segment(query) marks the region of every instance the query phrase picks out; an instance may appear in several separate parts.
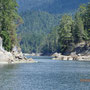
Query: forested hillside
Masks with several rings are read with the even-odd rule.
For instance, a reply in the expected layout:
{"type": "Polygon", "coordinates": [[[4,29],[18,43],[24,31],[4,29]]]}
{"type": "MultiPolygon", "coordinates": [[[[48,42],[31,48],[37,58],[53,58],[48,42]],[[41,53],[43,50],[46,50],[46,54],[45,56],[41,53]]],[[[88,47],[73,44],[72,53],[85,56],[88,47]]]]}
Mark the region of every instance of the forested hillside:
{"type": "MultiPolygon", "coordinates": [[[[74,27],[68,27],[71,28],[75,28],[75,24],[77,20],[74,18],[78,15],[74,14],[78,11],[77,6],[78,8],[81,3],[86,3],[89,1],[87,0],[79,0],[77,1],[73,0],[69,0],[67,4],[66,1],[67,0],[47,0],[39,2],[41,0],[34,0],[30,2],[29,4],[30,0],[28,2],[28,4],[26,0],[22,2],[21,1],[17,2],[21,5],[19,10],[20,16],[22,16],[24,22],[18,29],[17,34],[18,32],[18,37],[21,41],[20,42],[21,47],[23,52],[27,52],[30,53],[34,52],[36,53],[41,52],[45,54],[57,52],[62,52],[62,53],[66,51],[68,49],[65,47],[69,46],[67,45],[64,47],[62,47],[63,43],[62,44],[63,39],[61,40],[60,36],[61,35],[62,34],[58,31],[62,29],[60,29],[61,19],[62,21],[61,17],[62,17],[64,13],[69,12],[68,15],[67,15],[63,17],[68,17],[64,20],[68,19],[72,20],[70,22],[72,23],[69,25],[74,27]],[[27,6],[24,8],[23,4],[27,6]],[[61,34],[59,36],[59,32],[61,34]],[[71,12],[73,11],[74,13],[71,12]],[[63,48],[64,50],[61,49],[63,48]],[[22,7],[22,11],[21,9],[22,7]],[[35,3],[36,2],[38,3],[35,3]]],[[[78,33],[76,30],[74,33],[78,33]]],[[[83,23],[83,21],[79,21],[82,23],[83,23]]],[[[80,23],[77,22],[79,26],[80,23]]],[[[64,23],[62,25],[64,28],[64,23]]],[[[81,27],[84,28],[84,27],[85,26],[81,27]]],[[[67,27],[66,27],[67,29],[69,28],[67,27]]],[[[75,36],[74,40],[76,38],[75,36]]],[[[68,43],[70,42],[68,41],[67,41],[68,43]]],[[[65,23],[67,22],[66,20],[65,23]]],[[[85,36],[87,37],[86,34],[85,36]]],[[[83,8],[82,9],[83,11],[83,8]]],[[[65,41],[66,43],[66,40],[65,41]]],[[[74,43],[73,44],[74,46],[74,43]]]]}
{"type": "Polygon", "coordinates": [[[32,32],[38,32],[36,33],[40,32],[49,33],[57,24],[58,26],[61,16],[62,15],[58,14],[56,15],[48,13],[49,12],[34,12],[36,11],[32,12],[26,11],[28,12],[24,12],[20,13],[20,14],[23,19],[24,23],[21,25],[19,30],[21,31],[19,32],[26,32],[24,33],[29,32],[27,33],[32,32]]]}
{"type": "Polygon", "coordinates": [[[46,13],[48,12],[23,12],[25,13],[21,13],[21,15],[23,19],[24,23],[20,26],[17,33],[19,34],[17,35],[21,37],[21,41],[20,44],[23,52],[30,52],[28,53],[33,52],[41,52],[44,42],[45,44],[45,39],[47,36],[47,34],[51,32],[53,28],[59,24],[60,22],[59,23],[61,16],[62,15],[58,14],[57,15],[46,13]]]}
{"type": "Polygon", "coordinates": [[[20,8],[19,10],[22,12],[23,10],[23,12],[28,10],[29,11],[43,11],[56,14],[56,13],[60,14],[58,13],[63,13],[70,12],[76,10],[79,6],[80,5],[82,4],[80,3],[86,3],[89,1],[87,0],[17,0],[19,4],[20,8]]]}

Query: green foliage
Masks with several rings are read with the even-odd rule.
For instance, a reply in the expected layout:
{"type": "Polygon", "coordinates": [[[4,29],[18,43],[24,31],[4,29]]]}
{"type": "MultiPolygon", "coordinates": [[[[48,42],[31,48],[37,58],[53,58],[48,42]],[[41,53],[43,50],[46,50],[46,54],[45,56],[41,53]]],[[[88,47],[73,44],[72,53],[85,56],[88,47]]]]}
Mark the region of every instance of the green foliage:
{"type": "Polygon", "coordinates": [[[22,40],[20,42],[21,47],[23,52],[29,52],[27,53],[36,52],[34,53],[38,52],[41,52],[41,49],[43,45],[44,41],[44,37],[45,37],[43,33],[42,34],[40,33],[34,33],[36,32],[32,33],[33,32],[30,33],[26,34],[28,33],[24,33],[23,37],[22,35],[22,40]]]}
{"type": "Polygon", "coordinates": [[[60,23],[59,34],[59,39],[60,47],[60,51],[63,53],[68,47],[73,40],[72,31],[72,25],[73,21],[71,16],[65,14],[62,18],[60,23]]]}
{"type": "Polygon", "coordinates": [[[67,15],[64,15],[61,20],[60,24],[59,33],[59,37],[60,49],[61,53],[64,53],[68,51],[69,53],[69,51],[73,51],[74,47],[75,49],[75,44],[76,44],[83,41],[90,40],[90,30],[89,32],[90,28],[90,4],[86,5],[88,6],[85,5],[81,5],[77,12],[76,13],[74,17],[75,17],[72,21],[72,17],[67,15]]]}
{"type": "Polygon", "coordinates": [[[10,51],[12,47],[11,38],[10,40],[9,33],[6,31],[1,31],[0,35],[3,39],[3,45],[5,50],[10,51]]]}
{"type": "MultiPolygon", "coordinates": [[[[44,49],[45,46],[46,48],[46,43],[49,42],[50,40],[48,41],[48,39],[50,35],[48,35],[53,29],[53,28],[59,24],[59,21],[61,17],[61,15],[56,15],[50,14],[46,12],[24,12],[26,13],[22,13],[21,15],[24,21],[25,22],[21,25],[20,26],[17,32],[19,37],[20,35],[21,37],[21,39],[20,44],[23,52],[29,52],[27,53],[36,52],[44,52],[45,47],[44,49]]],[[[55,36],[54,33],[53,35],[55,36]]]]}
{"type": "Polygon", "coordinates": [[[90,4],[89,2],[86,8],[86,13],[84,19],[85,17],[85,23],[84,21],[85,25],[85,28],[88,34],[89,41],[90,39],[90,4]]]}
{"type": "Polygon", "coordinates": [[[23,12],[19,14],[22,16],[24,23],[21,25],[20,26],[18,30],[18,33],[25,32],[29,33],[34,32],[42,32],[47,33],[51,32],[52,29],[57,25],[58,25],[61,17],[60,13],[59,15],[55,15],[45,12],[40,12],[42,11],[38,12],[27,12],[29,11],[25,12],[23,14],[23,12]]]}
{"type": "Polygon", "coordinates": [[[19,12],[30,11],[42,11],[51,13],[56,14],[62,13],[73,12],[77,9],[79,5],[83,3],[86,3],[90,0],[22,0],[24,1],[20,0],[17,0],[20,6],[19,10],[21,11],[19,12]]]}
{"type": "Polygon", "coordinates": [[[45,41],[43,42],[45,42],[42,48],[42,53],[45,54],[49,54],[57,52],[61,51],[60,50],[58,41],[59,37],[58,32],[59,26],[56,27],[49,33],[45,39],[45,41]]]}
{"type": "Polygon", "coordinates": [[[77,12],[75,16],[75,20],[74,24],[75,24],[74,34],[72,35],[74,35],[74,39],[75,43],[81,42],[81,41],[85,40],[87,36],[86,35],[84,28],[84,24],[82,19],[79,14],[79,12],[77,12]]]}
{"type": "Polygon", "coordinates": [[[18,25],[19,24],[21,23],[21,19],[17,12],[17,6],[18,6],[16,2],[16,0],[0,0],[0,32],[2,36],[3,37],[5,42],[2,43],[4,43],[4,47],[6,50],[10,50],[13,48],[10,48],[14,45],[17,45],[17,41],[16,28],[18,25]],[[8,39],[9,41],[9,42],[7,45],[7,40],[4,39],[8,39]],[[5,36],[6,34],[6,38],[5,36]]]}
{"type": "Polygon", "coordinates": [[[48,34],[40,32],[36,33],[38,32],[32,32],[27,34],[27,32],[23,34],[24,33],[20,34],[23,36],[21,36],[22,38],[20,42],[21,47],[23,52],[33,53],[32,52],[38,53],[42,52],[40,53],[47,54],[52,53],[57,51],[58,45],[58,27],[57,27],[54,29],[48,34]]]}
{"type": "Polygon", "coordinates": [[[86,5],[84,4],[80,6],[80,7],[74,15],[72,16],[68,14],[64,14],[61,19],[61,15],[54,15],[44,12],[30,12],[22,13],[21,16],[22,16],[24,20],[24,24],[19,27],[18,34],[21,38],[20,44],[22,48],[23,52],[27,52],[29,53],[33,52],[37,53],[40,52],[44,54],[48,54],[56,52],[61,52],[59,53],[65,54],[65,52],[72,52],[74,49],[76,44],[83,41],[90,40],[90,4],[86,5]],[[60,25],[59,23],[60,21],[60,25]],[[23,31],[20,31],[21,30],[23,31]]]}

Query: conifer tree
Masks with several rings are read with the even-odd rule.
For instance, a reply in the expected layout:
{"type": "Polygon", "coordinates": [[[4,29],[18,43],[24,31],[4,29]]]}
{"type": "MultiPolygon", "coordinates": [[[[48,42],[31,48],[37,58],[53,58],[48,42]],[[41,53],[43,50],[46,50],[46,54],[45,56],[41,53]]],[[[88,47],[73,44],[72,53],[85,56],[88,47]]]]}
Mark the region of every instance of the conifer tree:
{"type": "Polygon", "coordinates": [[[62,18],[60,24],[59,35],[59,39],[61,52],[64,52],[68,47],[73,40],[72,31],[72,25],[73,21],[71,16],[65,14],[62,18]]]}
{"type": "Polygon", "coordinates": [[[3,44],[5,49],[9,51],[11,50],[14,45],[17,45],[17,40],[16,29],[19,24],[20,22],[21,24],[21,18],[18,14],[17,11],[18,3],[17,5],[16,0],[0,0],[0,34],[3,39],[4,44],[3,44]],[[6,36],[10,39],[6,40],[5,36],[6,38],[6,36]],[[8,43],[9,42],[11,43],[8,43]]]}
{"type": "Polygon", "coordinates": [[[85,19],[85,29],[87,30],[88,36],[89,41],[90,39],[90,4],[89,2],[86,8],[86,12],[85,19]]]}
{"type": "Polygon", "coordinates": [[[82,18],[81,19],[80,15],[78,11],[75,16],[75,22],[74,31],[74,35],[73,33],[75,43],[81,42],[82,41],[86,39],[86,34],[84,28],[84,24],[82,18]]]}

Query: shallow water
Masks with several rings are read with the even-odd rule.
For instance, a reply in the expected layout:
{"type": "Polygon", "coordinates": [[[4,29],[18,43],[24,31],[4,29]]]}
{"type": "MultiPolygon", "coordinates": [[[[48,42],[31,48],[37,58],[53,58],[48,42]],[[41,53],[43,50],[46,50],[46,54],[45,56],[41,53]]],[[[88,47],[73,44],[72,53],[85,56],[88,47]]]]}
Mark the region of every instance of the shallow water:
{"type": "Polygon", "coordinates": [[[0,65],[0,90],[90,90],[90,82],[80,82],[80,79],[90,79],[90,62],[86,62],[72,61],[64,61],[52,60],[48,57],[39,57],[39,59],[35,57],[33,58],[38,61],[39,61],[39,63],[25,64],[21,64],[5,65],[0,65]]]}

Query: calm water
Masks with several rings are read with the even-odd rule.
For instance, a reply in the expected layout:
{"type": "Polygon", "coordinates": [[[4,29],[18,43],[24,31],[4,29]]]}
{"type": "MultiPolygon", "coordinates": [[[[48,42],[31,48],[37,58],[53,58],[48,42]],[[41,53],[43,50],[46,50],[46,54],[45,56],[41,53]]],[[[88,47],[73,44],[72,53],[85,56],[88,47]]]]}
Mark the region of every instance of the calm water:
{"type": "Polygon", "coordinates": [[[49,58],[48,60],[48,57],[39,57],[39,59],[34,59],[40,62],[38,63],[28,64],[24,64],[8,65],[0,65],[0,90],[90,90],[90,82],[80,82],[80,79],[90,79],[90,62],[86,62],[70,61],[58,61],[52,60],[49,58]]]}

